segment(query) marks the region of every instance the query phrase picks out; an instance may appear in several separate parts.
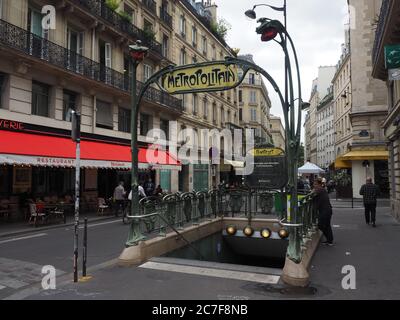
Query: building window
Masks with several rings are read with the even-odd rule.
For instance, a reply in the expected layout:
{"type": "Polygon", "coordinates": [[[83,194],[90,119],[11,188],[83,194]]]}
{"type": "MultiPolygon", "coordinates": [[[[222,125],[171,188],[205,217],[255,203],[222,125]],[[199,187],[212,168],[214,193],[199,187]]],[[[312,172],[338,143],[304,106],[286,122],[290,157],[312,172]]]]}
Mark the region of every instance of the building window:
{"type": "Polygon", "coordinates": [[[221,123],[224,124],[225,124],[225,111],[222,107],[221,109],[221,123]]]}
{"type": "Polygon", "coordinates": [[[251,85],[255,85],[255,74],[251,73],[249,75],[249,84],[251,85]]]}
{"type": "Polygon", "coordinates": [[[193,94],[193,114],[196,115],[198,114],[198,96],[195,94],[193,94]]]}
{"type": "Polygon", "coordinates": [[[206,55],[207,55],[207,49],[208,45],[207,43],[207,39],[204,35],[202,39],[202,44],[203,54],[206,55]]]}
{"type": "Polygon", "coordinates": [[[150,129],[150,116],[146,114],[141,113],[140,116],[140,135],[145,136],[146,136],[150,129]]]}
{"type": "Polygon", "coordinates": [[[217,108],[216,104],[213,104],[213,122],[216,123],[217,121],[217,108]]]}
{"type": "Polygon", "coordinates": [[[183,49],[181,49],[180,54],[180,65],[185,65],[186,63],[186,51],[183,49]]]}
{"type": "Polygon", "coordinates": [[[181,98],[183,110],[186,111],[186,96],[184,93],[181,98]]]}
{"type": "Polygon", "coordinates": [[[67,90],[63,90],[63,120],[66,121],[70,122],[72,118],[72,111],[76,111],[77,109],[77,93],[67,90]]]}
{"type": "Polygon", "coordinates": [[[186,20],[184,16],[182,14],[180,17],[180,32],[183,38],[184,37],[186,36],[186,20]]]}
{"type": "Polygon", "coordinates": [[[239,103],[243,103],[243,91],[241,90],[239,90],[239,103]]]}
{"type": "MultiPolygon", "coordinates": [[[[239,121],[243,121],[243,110],[241,107],[239,110],[239,121]]],[[[272,124],[271,127],[272,129],[272,124]]]]}
{"type": "Polygon", "coordinates": [[[214,62],[217,58],[217,51],[215,46],[213,44],[212,51],[212,59],[214,62]]]}
{"type": "Polygon", "coordinates": [[[118,130],[122,132],[130,133],[131,131],[131,112],[130,110],[125,108],[119,107],[118,112],[118,130]]]}
{"type": "MultiPolygon", "coordinates": [[[[6,83],[6,74],[0,72],[0,108],[4,107],[3,106],[3,97],[5,89],[6,83]]],[[[1,2],[1,0],[0,0],[0,4],[1,2]]]]}
{"type": "Polygon", "coordinates": [[[250,103],[257,103],[257,92],[255,91],[251,91],[250,94],[250,103]]]}
{"type": "Polygon", "coordinates": [[[256,122],[257,120],[257,109],[255,108],[251,108],[250,111],[250,117],[251,121],[256,122]]]}
{"type": "Polygon", "coordinates": [[[197,30],[195,26],[193,26],[192,29],[192,43],[194,48],[198,47],[197,46],[197,30]]]}
{"type": "Polygon", "coordinates": [[[144,66],[144,79],[143,79],[145,83],[150,77],[151,77],[153,73],[153,69],[152,66],[146,64],[142,65],[144,66]]]}
{"type": "Polygon", "coordinates": [[[32,114],[35,115],[47,117],[49,116],[49,96],[50,86],[47,85],[33,80],[32,85],[32,114]]]}
{"type": "Polygon", "coordinates": [[[206,97],[203,101],[203,114],[205,119],[208,119],[208,103],[206,97]]]}
{"type": "Polygon", "coordinates": [[[160,129],[163,133],[164,132],[166,140],[169,140],[169,122],[168,120],[160,119],[160,129]]]}
{"type": "Polygon", "coordinates": [[[169,40],[168,36],[164,35],[163,34],[162,47],[162,52],[164,57],[168,57],[169,49],[169,40]]]}
{"type": "Polygon", "coordinates": [[[127,18],[132,24],[136,25],[136,14],[134,9],[129,6],[130,5],[125,4],[124,7],[124,11],[127,17],[127,18]],[[128,18],[129,17],[131,18],[128,18]]]}
{"type": "Polygon", "coordinates": [[[3,0],[0,0],[0,19],[2,19],[3,5],[3,0]]]}
{"type": "Polygon", "coordinates": [[[96,126],[100,128],[108,129],[113,130],[113,119],[112,104],[104,101],[98,100],[96,102],[96,107],[97,111],[96,116],[96,126]]]}

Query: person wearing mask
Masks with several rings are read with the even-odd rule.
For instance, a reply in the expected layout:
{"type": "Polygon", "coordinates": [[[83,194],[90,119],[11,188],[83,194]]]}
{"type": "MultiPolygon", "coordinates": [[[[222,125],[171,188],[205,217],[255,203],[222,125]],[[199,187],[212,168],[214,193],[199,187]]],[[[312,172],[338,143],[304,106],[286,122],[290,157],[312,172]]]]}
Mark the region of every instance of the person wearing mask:
{"type": "Polygon", "coordinates": [[[314,200],[318,214],[318,227],[322,232],[326,239],[327,240],[322,243],[333,247],[333,234],[331,225],[332,209],[328,193],[324,186],[321,178],[317,178],[319,179],[314,180],[314,190],[315,196],[314,200]]]}

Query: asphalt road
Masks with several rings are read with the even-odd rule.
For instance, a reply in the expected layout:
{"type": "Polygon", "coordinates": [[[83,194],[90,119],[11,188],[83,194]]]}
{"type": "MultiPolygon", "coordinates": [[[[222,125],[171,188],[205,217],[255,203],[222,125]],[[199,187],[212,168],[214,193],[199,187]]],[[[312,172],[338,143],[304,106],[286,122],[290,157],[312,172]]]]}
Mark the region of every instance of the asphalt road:
{"type": "MultiPolygon", "coordinates": [[[[49,265],[55,267],[57,277],[73,273],[73,251],[74,229],[73,227],[60,228],[40,231],[33,233],[0,239],[0,299],[3,299],[34,284],[40,283],[42,279],[42,267],[49,265]]],[[[124,244],[128,234],[128,226],[122,224],[121,218],[100,222],[89,223],[88,232],[88,245],[87,264],[88,268],[98,265],[117,258],[124,248],[124,244]]],[[[82,271],[82,250],[83,230],[81,227],[79,235],[79,270],[82,271]]]]}

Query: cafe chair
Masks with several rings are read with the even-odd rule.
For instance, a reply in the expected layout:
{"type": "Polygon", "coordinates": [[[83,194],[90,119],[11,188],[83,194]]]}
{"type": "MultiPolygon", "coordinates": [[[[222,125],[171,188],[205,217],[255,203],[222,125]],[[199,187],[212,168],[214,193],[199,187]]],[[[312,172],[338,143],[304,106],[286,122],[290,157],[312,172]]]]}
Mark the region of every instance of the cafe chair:
{"type": "Polygon", "coordinates": [[[0,203],[0,216],[7,218],[8,221],[10,214],[10,210],[9,201],[7,200],[1,200],[0,203]]]}
{"type": "Polygon", "coordinates": [[[109,208],[109,207],[106,203],[104,198],[98,198],[98,207],[97,214],[100,215],[104,215],[104,210],[109,208]]]}
{"type": "Polygon", "coordinates": [[[56,207],[55,209],[50,211],[50,216],[53,218],[57,219],[61,219],[64,223],[65,225],[66,221],[66,217],[62,208],[56,207]]]}
{"type": "Polygon", "coordinates": [[[32,203],[30,203],[29,206],[30,216],[29,220],[29,224],[33,224],[33,225],[37,226],[38,222],[41,222],[43,225],[46,221],[46,214],[37,211],[36,204],[32,203]]]}

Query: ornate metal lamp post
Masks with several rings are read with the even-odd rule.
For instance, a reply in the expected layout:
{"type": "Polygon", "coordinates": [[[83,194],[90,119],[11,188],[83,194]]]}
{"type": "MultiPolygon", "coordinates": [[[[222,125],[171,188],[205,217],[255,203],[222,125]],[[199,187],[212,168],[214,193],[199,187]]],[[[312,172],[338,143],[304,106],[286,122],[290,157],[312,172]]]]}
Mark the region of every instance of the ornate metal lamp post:
{"type": "MultiPolygon", "coordinates": [[[[131,90],[131,150],[132,154],[131,171],[131,187],[132,191],[131,210],[131,216],[137,216],[139,207],[138,184],[138,147],[137,143],[138,135],[138,128],[139,102],[137,91],[137,68],[147,55],[149,48],[141,46],[141,41],[137,40],[135,45],[129,46],[129,53],[131,58],[130,63],[130,69],[132,73],[130,86],[131,90]]],[[[132,245],[132,239],[138,239],[135,236],[138,222],[133,218],[126,245],[128,246],[132,245]]]]}
{"type": "MultiPolygon", "coordinates": [[[[261,24],[256,30],[257,34],[261,34],[261,40],[265,42],[273,40],[281,46],[285,55],[285,78],[287,77],[285,92],[285,100],[282,104],[286,126],[286,144],[288,167],[288,171],[289,180],[287,190],[291,197],[287,211],[289,222],[293,225],[293,229],[290,233],[287,255],[289,259],[296,263],[301,262],[301,241],[300,230],[296,226],[300,224],[300,218],[298,214],[297,177],[297,171],[300,146],[301,120],[301,113],[304,106],[301,95],[301,86],[300,73],[297,55],[293,42],[285,27],[279,21],[266,18],[262,18],[258,20],[261,24]],[[290,57],[287,44],[289,39],[289,42],[294,54],[297,72],[298,88],[298,99],[295,98],[292,69],[290,57]],[[296,127],[295,120],[295,101],[298,100],[298,122],[296,127]],[[274,40],[279,35],[280,40],[274,40]]],[[[246,11],[247,16],[255,18],[255,14],[253,10],[246,11]]],[[[286,3],[284,9],[286,12],[286,3]]]]}

